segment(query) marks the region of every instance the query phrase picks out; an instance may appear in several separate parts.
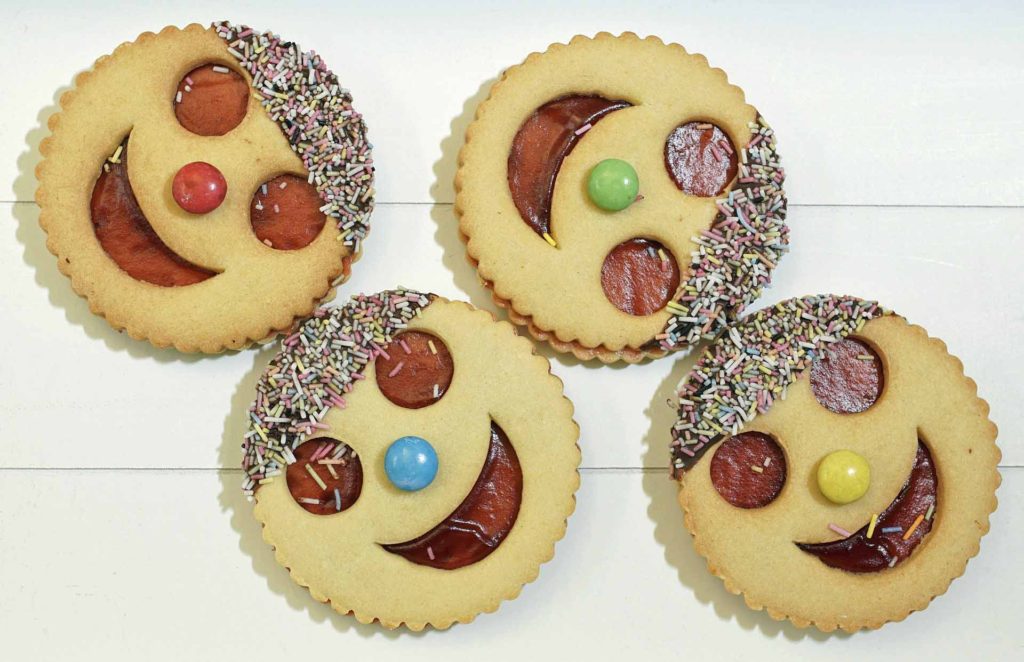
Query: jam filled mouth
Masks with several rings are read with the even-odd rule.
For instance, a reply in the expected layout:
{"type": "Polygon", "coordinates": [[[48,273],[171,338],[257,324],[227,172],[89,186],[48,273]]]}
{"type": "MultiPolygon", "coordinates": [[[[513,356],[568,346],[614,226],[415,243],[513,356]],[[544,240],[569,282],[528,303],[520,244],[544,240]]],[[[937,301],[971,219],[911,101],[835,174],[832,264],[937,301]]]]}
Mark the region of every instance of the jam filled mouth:
{"type": "Polygon", "coordinates": [[[909,557],[931,529],[937,504],[937,476],[932,457],[926,446],[919,441],[915,461],[907,481],[895,499],[883,512],[862,528],[842,539],[824,543],[795,543],[799,548],[817,557],[828,566],[856,573],[867,573],[891,568],[909,557]]]}
{"type": "Polygon", "coordinates": [[[441,522],[422,535],[405,542],[380,545],[387,551],[401,556],[414,563],[440,569],[452,570],[479,562],[495,550],[508,535],[516,521],[522,501],[523,476],[516,452],[503,430],[492,420],[490,445],[483,466],[474,486],[459,506],[441,522]]]}

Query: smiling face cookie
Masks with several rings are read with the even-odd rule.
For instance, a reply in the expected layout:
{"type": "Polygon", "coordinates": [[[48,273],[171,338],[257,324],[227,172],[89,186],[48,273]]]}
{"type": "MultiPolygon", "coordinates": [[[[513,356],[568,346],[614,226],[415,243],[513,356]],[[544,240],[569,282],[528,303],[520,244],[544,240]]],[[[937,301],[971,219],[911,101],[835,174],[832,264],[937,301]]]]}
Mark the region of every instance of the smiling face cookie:
{"type": "Polygon", "coordinates": [[[508,308],[513,321],[526,325],[534,336],[583,359],[636,361],[686,347],[717,332],[762,291],[788,243],[784,178],[772,130],[721,70],[710,68],[705,58],[652,38],[601,33],[594,38],[575,37],[568,45],[556,44],[503,73],[468,130],[456,179],[456,210],[469,255],[498,303],[508,308]]]}
{"type": "Polygon", "coordinates": [[[387,627],[444,628],[494,610],[537,576],[540,564],[551,558],[573,509],[580,457],[571,407],[546,360],[533,354],[529,342],[516,336],[513,327],[465,304],[405,290],[355,298],[343,308],[321,309],[293,334],[260,380],[244,447],[245,486],[256,502],[255,513],[280,563],[316,598],[367,623],[376,620],[387,627]]]}
{"type": "Polygon", "coordinates": [[[144,34],[105,57],[76,79],[76,88],[61,97],[61,112],[50,119],[51,136],[40,146],[44,159],[38,169],[40,222],[48,234],[48,246],[75,289],[114,326],[160,346],[172,345],[181,350],[211,352],[241,347],[287,329],[349,275],[351,264],[359,255],[373,201],[373,165],[362,119],[351,107],[351,98],[319,56],[271,34],[222,23],[206,28],[196,25],[144,34]]]}
{"type": "Polygon", "coordinates": [[[789,300],[747,317],[712,344],[680,387],[680,419],[673,429],[673,467],[680,484],[679,498],[697,549],[731,592],[743,594],[748,605],[802,626],[813,625],[822,630],[876,628],[924,608],[964,571],[967,561],[976,554],[996,504],[999,452],[986,403],[977,397],[975,384],[963,375],[961,363],[939,341],[876,304],[852,298],[825,296],[789,300]]]}

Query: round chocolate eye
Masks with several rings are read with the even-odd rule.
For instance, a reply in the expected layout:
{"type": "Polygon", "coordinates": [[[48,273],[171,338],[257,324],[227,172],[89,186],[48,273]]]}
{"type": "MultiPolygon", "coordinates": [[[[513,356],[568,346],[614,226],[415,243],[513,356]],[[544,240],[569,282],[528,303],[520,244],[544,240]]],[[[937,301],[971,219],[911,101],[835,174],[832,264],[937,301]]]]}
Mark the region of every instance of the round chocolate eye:
{"type": "Polygon", "coordinates": [[[810,374],[812,392],[819,403],[833,412],[844,414],[864,412],[878,400],[884,385],[884,375],[882,363],[876,352],[868,344],[853,338],[846,338],[828,346],[823,356],[817,357],[812,364],[810,374]]]}
{"type": "Polygon", "coordinates": [[[864,457],[850,450],[838,450],[827,455],[820,461],[816,473],[817,483],[822,494],[830,501],[837,504],[846,504],[854,502],[864,496],[870,484],[870,470],[867,462],[864,457]]]}
{"type": "Polygon", "coordinates": [[[639,185],[638,176],[634,168],[628,163],[619,159],[606,159],[597,164],[591,171],[588,178],[587,188],[590,199],[600,208],[607,211],[620,211],[631,205],[637,198],[639,191],[639,185]]]}
{"type": "Polygon", "coordinates": [[[678,266],[671,252],[659,242],[643,238],[634,238],[616,246],[605,258],[601,272],[601,282],[604,293],[610,302],[621,311],[634,316],[646,316],[662,309],[674,295],[679,285],[680,275],[678,266]]]}
{"type": "Polygon", "coordinates": [[[454,369],[452,357],[445,343],[435,335],[422,331],[410,330],[398,334],[384,349],[385,353],[375,359],[375,371],[378,387],[385,397],[398,406],[411,409],[418,409],[437,402],[445,393],[451,384],[454,369]]]}
{"type": "Polygon", "coordinates": [[[206,64],[192,70],[179,82],[174,101],[175,114],[181,126],[192,133],[203,136],[218,136],[226,134],[240,124],[246,114],[250,91],[248,82],[239,74],[230,68],[222,65],[206,64]]]}
{"type": "Polygon", "coordinates": [[[227,183],[224,177],[216,167],[206,162],[192,162],[179,169],[172,180],[172,196],[182,209],[193,214],[203,214],[208,213],[220,206],[226,196],[227,188],[227,183]]]}
{"type": "Polygon", "coordinates": [[[406,436],[400,438],[391,444],[386,453],[385,460],[385,471],[390,482],[400,489],[406,491],[418,491],[430,485],[436,476],[438,468],[438,457],[431,444],[424,439],[416,436],[406,436]]]}
{"type": "Polygon", "coordinates": [[[688,122],[674,129],[667,139],[665,149],[665,166],[678,188],[686,194],[703,197],[713,197],[721,194],[737,174],[738,162],[736,151],[728,137],[718,126],[705,122],[688,122]]]}
{"type": "Polygon", "coordinates": [[[747,509],[758,508],[768,505],[779,495],[786,481],[786,461],[782,450],[770,436],[759,432],[746,432],[727,439],[719,444],[712,459],[710,468],[712,484],[721,496],[733,506],[747,509]]]}
{"type": "Polygon", "coordinates": [[[289,490],[296,502],[305,510],[316,515],[328,515],[338,513],[351,507],[360,495],[362,483],[361,463],[353,450],[344,443],[328,438],[318,438],[303,442],[294,452],[295,462],[287,466],[286,479],[289,490]]]}
{"type": "Polygon", "coordinates": [[[326,215],[319,209],[324,204],[315,187],[302,178],[294,175],[281,175],[261,185],[253,195],[250,205],[250,220],[253,231],[259,240],[271,248],[282,250],[299,249],[309,245],[318,237],[326,222],[326,215]]]}

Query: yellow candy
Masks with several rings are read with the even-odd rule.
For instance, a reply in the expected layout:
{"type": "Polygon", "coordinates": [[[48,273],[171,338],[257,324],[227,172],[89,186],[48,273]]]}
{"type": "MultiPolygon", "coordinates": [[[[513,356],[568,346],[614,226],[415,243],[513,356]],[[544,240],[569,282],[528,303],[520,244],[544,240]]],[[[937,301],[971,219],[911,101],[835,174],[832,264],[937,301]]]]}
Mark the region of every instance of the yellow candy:
{"type": "Polygon", "coordinates": [[[870,470],[867,462],[861,455],[849,450],[839,450],[829,454],[822,459],[818,466],[817,473],[817,480],[820,491],[827,499],[837,504],[848,504],[860,499],[867,491],[870,484],[870,470]]]}

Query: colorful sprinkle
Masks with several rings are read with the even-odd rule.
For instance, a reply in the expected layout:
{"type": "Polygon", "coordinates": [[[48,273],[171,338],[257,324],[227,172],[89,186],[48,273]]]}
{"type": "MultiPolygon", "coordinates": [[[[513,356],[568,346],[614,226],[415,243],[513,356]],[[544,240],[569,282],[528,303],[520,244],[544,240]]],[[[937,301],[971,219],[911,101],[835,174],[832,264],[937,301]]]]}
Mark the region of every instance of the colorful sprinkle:
{"type": "Polygon", "coordinates": [[[672,430],[673,473],[676,478],[696,463],[709,446],[736,433],[760,413],[767,412],[776,400],[785,398],[786,389],[829,345],[857,331],[868,321],[885,313],[877,303],[849,297],[815,296],[787,300],[745,317],[724,331],[707,349],[683,382],[678,395],[678,419],[672,430]]]}
{"type": "Polygon", "coordinates": [[[872,539],[878,520],[878,514],[873,514],[870,521],[867,531],[866,535],[867,539],[872,539]]]}
{"type": "MultiPolygon", "coordinates": [[[[430,301],[429,295],[407,290],[394,290],[372,295],[356,295],[344,307],[320,308],[293,333],[282,341],[282,347],[258,381],[256,399],[249,411],[249,429],[243,438],[243,491],[250,497],[262,478],[281,473],[284,466],[295,461],[293,452],[310,434],[325,427],[322,420],[331,407],[345,407],[344,396],[350,391],[354,382],[362,378],[364,369],[398,331],[404,328],[430,301]]],[[[356,452],[339,442],[329,461],[339,461],[347,453],[354,457],[356,452]]]]}
{"type": "Polygon", "coordinates": [[[548,244],[555,248],[558,247],[557,243],[553,237],[548,233],[544,232],[542,236],[548,244]]]}
{"type": "Polygon", "coordinates": [[[831,522],[827,527],[839,535],[843,536],[844,538],[849,537],[853,534],[852,533],[837,525],[831,522]]]}
{"type": "Polygon", "coordinates": [[[899,526],[895,526],[893,527],[884,527],[881,529],[881,533],[885,534],[898,533],[902,533],[903,529],[899,526]]]}
{"type": "Polygon", "coordinates": [[[325,483],[321,477],[317,474],[315,470],[310,463],[305,464],[305,469],[314,480],[321,489],[326,491],[327,487],[325,483]]]}
{"type": "MultiPolygon", "coordinates": [[[[678,304],[658,339],[662,350],[675,350],[718,335],[770,282],[771,271],[788,248],[788,230],[786,223],[787,200],[782,187],[786,174],[780,164],[773,131],[759,115],[756,122],[750,123],[751,139],[741,153],[738,177],[726,196],[715,201],[719,211],[711,227],[693,238],[698,248],[691,255],[690,276],[676,300],[678,304]]],[[[712,151],[718,159],[722,155],[712,143],[712,151]]]]}
{"type": "Polygon", "coordinates": [[[931,504],[930,504],[928,509],[925,515],[925,520],[930,522],[935,509],[934,503],[933,503],[931,504]]]}
{"type": "Polygon", "coordinates": [[[295,43],[283,41],[273,33],[257,33],[250,28],[222,22],[213,25],[218,35],[228,43],[228,51],[253,78],[252,85],[268,115],[277,122],[310,173],[308,181],[315,186],[324,204],[320,210],[335,220],[345,244],[357,252],[369,229],[369,219],[373,206],[374,166],[362,116],[352,108],[350,92],[341,87],[334,73],[329,71],[319,55],[312,51],[302,52],[295,43]]]}
{"type": "Polygon", "coordinates": [[[914,532],[924,519],[924,514],[919,514],[903,536],[903,540],[908,540],[909,538],[914,532]]]}
{"type": "Polygon", "coordinates": [[[750,467],[752,471],[759,474],[763,474],[764,469],[761,466],[753,465],[750,467]]]}

